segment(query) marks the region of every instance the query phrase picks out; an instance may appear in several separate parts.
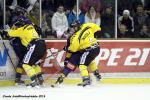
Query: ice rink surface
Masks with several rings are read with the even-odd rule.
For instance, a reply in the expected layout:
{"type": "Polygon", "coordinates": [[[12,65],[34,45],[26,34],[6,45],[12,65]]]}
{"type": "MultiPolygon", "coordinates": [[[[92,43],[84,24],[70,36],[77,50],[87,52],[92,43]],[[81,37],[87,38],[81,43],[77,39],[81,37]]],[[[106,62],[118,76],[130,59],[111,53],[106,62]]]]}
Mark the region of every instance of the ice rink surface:
{"type": "Polygon", "coordinates": [[[119,84],[112,85],[108,84],[99,84],[99,85],[88,87],[82,88],[84,87],[80,87],[73,85],[63,85],[59,87],[53,88],[52,88],[49,86],[42,87],[38,89],[36,88],[31,88],[29,89],[23,86],[16,86],[4,87],[0,87],[0,100],[150,100],[150,85],[138,84],[123,85],[119,84]],[[25,97],[20,97],[22,96],[27,96],[25,97]]]}

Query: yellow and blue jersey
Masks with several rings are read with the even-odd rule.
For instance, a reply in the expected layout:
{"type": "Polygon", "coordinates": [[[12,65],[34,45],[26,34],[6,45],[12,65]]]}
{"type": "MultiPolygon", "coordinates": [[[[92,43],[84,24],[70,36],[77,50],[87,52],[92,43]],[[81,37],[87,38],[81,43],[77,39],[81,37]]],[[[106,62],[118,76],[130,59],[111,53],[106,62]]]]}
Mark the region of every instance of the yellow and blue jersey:
{"type": "Polygon", "coordinates": [[[39,38],[39,36],[35,29],[34,29],[33,25],[25,25],[19,28],[17,28],[14,26],[9,30],[8,31],[9,36],[12,37],[19,37],[21,41],[21,42],[26,48],[28,45],[31,41],[31,40],[39,38]]]}
{"type": "Polygon", "coordinates": [[[83,24],[80,29],[79,31],[78,31],[70,37],[70,45],[68,47],[68,51],[73,52],[75,52],[80,51],[92,46],[93,45],[97,43],[97,39],[94,37],[94,33],[98,32],[96,31],[101,31],[101,28],[97,25],[93,23],[85,23],[87,24],[83,24]]]}

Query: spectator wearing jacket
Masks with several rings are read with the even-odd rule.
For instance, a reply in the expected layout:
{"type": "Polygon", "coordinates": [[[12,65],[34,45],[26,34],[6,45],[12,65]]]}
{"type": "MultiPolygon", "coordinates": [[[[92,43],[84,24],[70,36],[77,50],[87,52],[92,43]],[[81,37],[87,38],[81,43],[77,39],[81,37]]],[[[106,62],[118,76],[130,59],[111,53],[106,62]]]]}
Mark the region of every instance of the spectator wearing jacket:
{"type": "Polygon", "coordinates": [[[138,37],[136,38],[150,38],[150,32],[148,26],[145,24],[140,27],[140,31],[138,35],[137,34],[138,37]]]}
{"type": "Polygon", "coordinates": [[[134,33],[127,29],[126,25],[122,24],[121,24],[119,28],[118,35],[117,33],[119,39],[120,38],[133,38],[134,37],[134,33]]]}
{"type": "Polygon", "coordinates": [[[98,25],[99,27],[101,24],[101,22],[100,13],[96,12],[95,8],[92,6],[91,6],[88,11],[85,15],[85,23],[94,23],[98,25]]]}
{"type": "MultiPolygon", "coordinates": [[[[77,20],[77,8],[76,4],[73,9],[68,15],[67,17],[69,26],[75,21],[77,20]]],[[[78,18],[79,18],[78,21],[81,23],[79,24],[83,24],[85,21],[85,16],[83,12],[79,9],[78,8],[79,13],[78,18]]]]}
{"type": "Polygon", "coordinates": [[[101,20],[102,22],[101,23],[102,33],[104,33],[100,35],[102,35],[102,38],[111,38],[115,37],[115,33],[114,35],[115,31],[115,15],[113,10],[113,6],[111,5],[107,5],[105,9],[104,9],[102,13],[101,20]]]}
{"type": "Polygon", "coordinates": [[[53,32],[56,37],[60,39],[61,38],[66,38],[67,37],[65,33],[67,32],[68,28],[68,21],[64,11],[64,7],[61,5],[59,5],[58,9],[57,7],[57,12],[55,12],[53,16],[51,21],[52,29],[53,32]]]}
{"type": "Polygon", "coordinates": [[[130,11],[128,10],[124,10],[123,12],[123,16],[120,16],[118,20],[118,26],[120,27],[121,24],[124,24],[127,28],[127,30],[134,32],[134,22],[133,17],[130,16],[130,11]]]}
{"type": "Polygon", "coordinates": [[[134,18],[134,23],[135,21],[134,25],[135,23],[135,31],[139,32],[140,31],[140,27],[145,24],[149,25],[150,21],[148,15],[145,13],[143,5],[138,5],[136,11],[134,18]]]}

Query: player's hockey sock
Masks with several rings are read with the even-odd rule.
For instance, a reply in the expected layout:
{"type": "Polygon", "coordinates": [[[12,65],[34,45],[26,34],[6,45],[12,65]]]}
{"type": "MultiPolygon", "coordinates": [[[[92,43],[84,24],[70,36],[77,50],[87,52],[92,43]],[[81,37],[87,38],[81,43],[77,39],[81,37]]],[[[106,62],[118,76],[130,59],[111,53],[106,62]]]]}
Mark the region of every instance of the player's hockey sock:
{"type": "Polygon", "coordinates": [[[99,73],[98,69],[96,65],[96,62],[94,61],[92,61],[89,66],[91,70],[96,78],[97,82],[98,81],[101,79],[101,75],[99,73]]]}
{"type": "Polygon", "coordinates": [[[39,65],[36,65],[32,66],[34,69],[36,73],[37,74],[41,73],[41,67],[39,65]]]}
{"type": "Polygon", "coordinates": [[[92,72],[93,72],[98,69],[96,65],[96,62],[94,61],[92,61],[89,66],[92,72]]]}
{"type": "Polygon", "coordinates": [[[29,84],[27,84],[27,86],[34,87],[39,85],[38,81],[37,80],[36,71],[35,73],[34,67],[33,69],[30,65],[24,64],[23,63],[23,67],[25,71],[30,78],[31,79],[31,83],[29,84]]]}
{"type": "Polygon", "coordinates": [[[42,75],[41,68],[39,65],[34,65],[33,67],[36,73],[37,77],[38,80],[40,85],[43,85],[44,80],[42,75]]]}
{"type": "Polygon", "coordinates": [[[24,81],[21,80],[21,76],[23,72],[23,68],[16,68],[16,76],[15,81],[16,85],[19,85],[24,84],[24,81]]]}
{"type": "Polygon", "coordinates": [[[23,68],[16,68],[16,78],[21,78],[21,76],[23,72],[23,68]]]}
{"type": "Polygon", "coordinates": [[[29,78],[30,76],[31,80],[35,80],[31,77],[36,76],[36,71],[35,73],[34,67],[33,69],[30,65],[24,64],[23,63],[23,67],[25,71],[29,78]]]}
{"type": "Polygon", "coordinates": [[[82,77],[89,77],[89,72],[88,74],[87,66],[83,65],[80,65],[79,68],[80,72],[82,77]]]}

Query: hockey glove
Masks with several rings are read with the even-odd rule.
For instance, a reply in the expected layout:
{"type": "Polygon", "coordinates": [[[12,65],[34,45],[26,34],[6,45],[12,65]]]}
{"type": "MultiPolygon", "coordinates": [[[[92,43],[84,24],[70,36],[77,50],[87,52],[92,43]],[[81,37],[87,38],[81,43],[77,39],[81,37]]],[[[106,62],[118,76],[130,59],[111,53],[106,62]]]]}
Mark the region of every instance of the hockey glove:
{"type": "Polygon", "coordinates": [[[64,46],[63,50],[66,51],[68,51],[68,47],[66,46],[64,46]]]}

